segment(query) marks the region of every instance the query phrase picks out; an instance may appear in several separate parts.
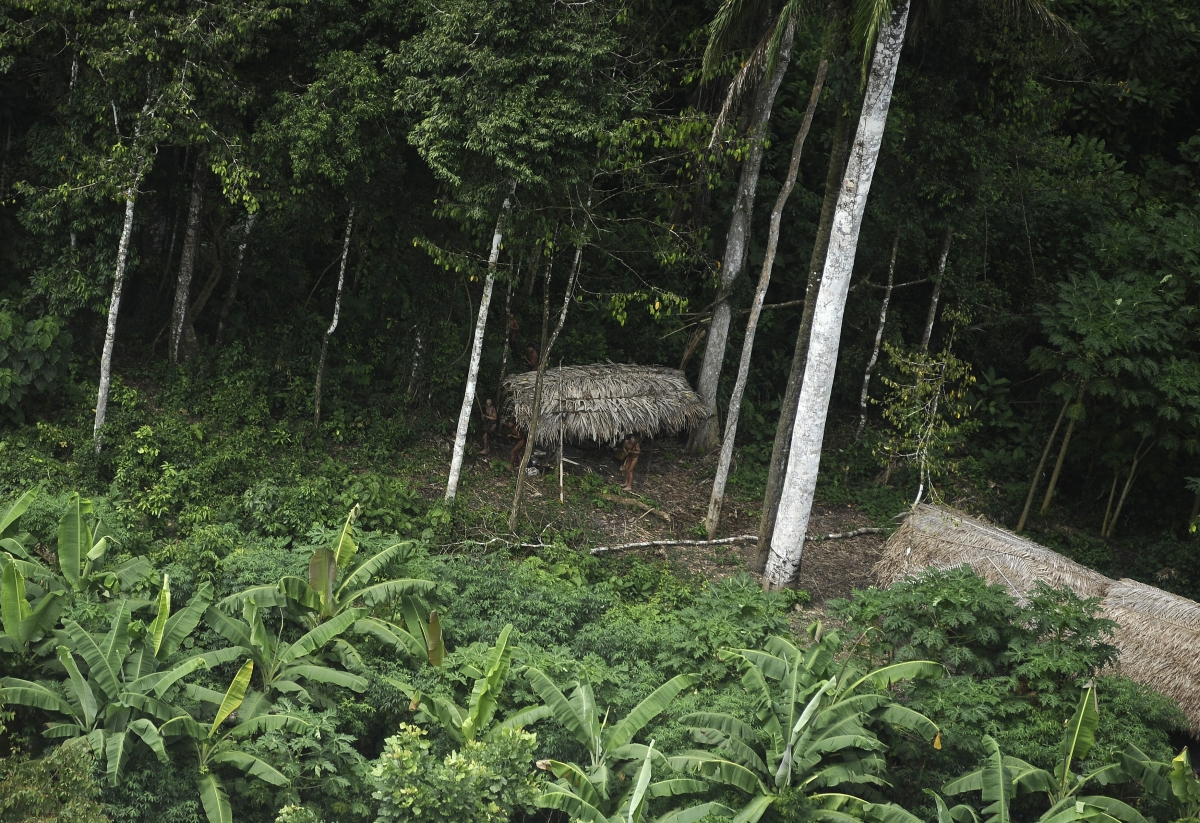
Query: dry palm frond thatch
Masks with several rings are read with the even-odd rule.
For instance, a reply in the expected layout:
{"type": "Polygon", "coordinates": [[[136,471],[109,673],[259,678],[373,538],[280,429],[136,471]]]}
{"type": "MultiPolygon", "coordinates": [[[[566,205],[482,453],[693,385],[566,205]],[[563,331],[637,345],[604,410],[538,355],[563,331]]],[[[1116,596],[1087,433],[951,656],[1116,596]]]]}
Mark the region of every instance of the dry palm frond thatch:
{"type": "MultiPolygon", "coordinates": [[[[630,435],[654,436],[662,433],[673,434],[702,422],[706,415],[704,403],[692,389],[682,371],[665,367],[609,363],[546,369],[543,380],[541,405],[536,442],[541,445],[557,444],[560,437],[573,442],[597,442],[613,444],[630,435]]],[[[514,417],[519,427],[527,432],[532,415],[536,371],[505,378],[506,413],[514,417]]]]}
{"type": "Polygon", "coordinates": [[[1038,580],[1056,587],[1067,586],[1081,596],[1101,598],[1103,614],[1119,624],[1112,641],[1120,653],[1114,670],[1173,699],[1188,718],[1193,734],[1200,734],[1200,630],[1200,604],[1132,580],[1112,580],[1027,539],[983,521],[946,508],[923,505],[910,514],[885,545],[884,555],[874,569],[880,585],[888,586],[927,567],[946,568],[968,565],[989,582],[1004,586],[1022,600],[1038,580]]]}
{"type": "Polygon", "coordinates": [[[1111,581],[1102,575],[1016,534],[947,508],[922,505],[908,517],[886,544],[883,557],[875,567],[876,578],[885,586],[927,567],[948,568],[969,564],[976,573],[993,583],[1006,586],[1017,598],[1023,598],[1038,579],[1054,587],[1067,586],[1084,597],[1102,597],[1111,581]]]}

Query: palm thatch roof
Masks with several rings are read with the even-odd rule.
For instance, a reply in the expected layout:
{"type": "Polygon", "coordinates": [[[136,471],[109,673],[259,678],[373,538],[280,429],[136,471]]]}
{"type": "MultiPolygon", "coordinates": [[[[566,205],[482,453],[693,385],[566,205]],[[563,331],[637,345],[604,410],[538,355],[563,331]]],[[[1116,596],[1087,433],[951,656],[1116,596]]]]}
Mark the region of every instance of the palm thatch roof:
{"type": "Polygon", "coordinates": [[[1130,579],[1115,581],[1016,534],[948,508],[922,505],[912,512],[885,545],[884,554],[873,570],[881,585],[888,586],[927,567],[948,568],[967,565],[988,581],[1005,587],[1022,600],[1039,580],[1056,587],[1067,586],[1081,596],[1101,598],[1102,612],[1119,625],[1112,642],[1120,652],[1114,670],[1173,699],[1188,718],[1193,734],[1200,735],[1200,630],[1200,604],[1130,579]]]}
{"type": "MultiPolygon", "coordinates": [[[[692,389],[682,371],[666,367],[608,363],[546,369],[543,380],[541,405],[536,442],[540,445],[558,444],[560,437],[576,443],[597,442],[613,444],[630,435],[655,436],[659,434],[673,434],[699,424],[706,416],[705,404],[692,389]]],[[[515,418],[518,426],[527,432],[532,416],[536,371],[506,377],[503,386],[506,397],[505,412],[515,418]]]]}

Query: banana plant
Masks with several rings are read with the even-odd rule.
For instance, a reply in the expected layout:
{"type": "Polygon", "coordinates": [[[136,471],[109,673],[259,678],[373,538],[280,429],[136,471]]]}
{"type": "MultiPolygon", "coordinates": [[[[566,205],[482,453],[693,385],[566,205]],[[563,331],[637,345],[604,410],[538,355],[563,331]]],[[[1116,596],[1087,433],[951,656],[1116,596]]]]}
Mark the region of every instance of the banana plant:
{"type": "MultiPolygon", "coordinates": [[[[417,579],[390,579],[374,582],[375,577],[392,565],[407,558],[412,550],[412,542],[402,542],[389,547],[353,566],[358,550],[352,527],[360,508],[357,504],[351,511],[332,546],[317,549],[310,559],[308,580],[295,576],[285,576],[275,584],[250,588],[226,598],[221,604],[224,608],[234,608],[246,602],[253,602],[261,607],[272,606],[285,607],[298,614],[308,626],[315,627],[337,618],[348,610],[365,608],[369,610],[384,603],[395,603],[399,606],[390,620],[364,615],[352,627],[357,634],[371,636],[411,661],[440,665],[444,653],[439,622],[435,613],[426,618],[421,597],[433,591],[435,583],[417,579]]],[[[354,649],[346,649],[348,654],[358,655],[354,649]]]]}
{"type": "MultiPolygon", "coordinates": [[[[319,624],[291,643],[283,639],[283,618],[277,632],[270,632],[264,622],[261,608],[252,600],[247,600],[242,606],[243,620],[232,618],[216,607],[207,609],[205,619],[209,626],[233,645],[240,648],[255,664],[261,691],[250,694],[248,707],[255,713],[266,710],[276,694],[290,694],[305,702],[328,703],[323,694],[309,692],[314,684],[343,687],[359,693],[365,690],[368,682],[359,675],[332,666],[328,648],[345,632],[364,616],[366,609],[351,609],[343,611],[331,620],[319,624]]],[[[219,703],[220,694],[194,686],[191,690],[193,697],[219,703]]]]}
{"type": "Polygon", "coordinates": [[[1149,794],[1173,803],[1176,817],[1185,820],[1200,817],[1200,782],[1194,770],[1187,746],[1169,763],[1154,761],[1137,747],[1131,744],[1119,759],[1126,774],[1132,779],[1138,781],[1149,794]]]}
{"type": "Polygon", "coordinates": [[[735,650],[727,653],[741,661],[743,686],[755,699],[756,722],[750,724],[726,713],[696,712],[680,719],[691,727],[695,740],[712,748],[692,750],[668,759],[674,768],[735,788],[750,798],[737,815],[739,823],[756,823],[789,786],[801,790],[827,820],[841,820],[850,805],[864,811],[869,804],[873,819],[910,822],[916,819],[894,805],[872,804],[846,793],[815,791],[866,782],[884,786],[884,746],[871,727],[882,722],[920,735],[940,748],[939,728],[925,716],[893,702],[886,689],[892,682],[913,678],[939,678],[944,672],[942,665],[928,661],[910,661],[868,671],[857,671],[850,663],[836,664],[834,656],[841,643],[836,632],[825,633],[819,623],[813,625],[813,644],[803,651],[782,637],[769,637],[763,650],[735,650]]]}
{"type": "Polygon", "coordinates": [[[119,601],[108,633],[97,638],[69,619],[60,633],[62,643],[57,648],[57,659],[67,677],[63,693],[47,684],[12,678],[0,679],[0,701],[42,709],[53,716],[42,736],[52,739],[85,738],[100,761],[105,761],[109,780],[114,785],[119,782],[128,756],[138,739],[166,763],[167,755],[154,721],[166,721],[180,712],[171,703],[173,688],[194,671],[238,658],[240,649],[226,649],[193,656],[168,665],[185,638],[195,629],[212,598],[212,587],[202,587],[184,608],[171,615],[169,581],[165,576],[156,616],[141,638],[134,638],[130,630],[131,610],[128,599],[119,601]]]}
{"type": "Polygon", "coordinates": [[[6,562],[0,570],[0,622],[4,631],[0,636],[0,651],[24,654],[28,652],[32,643],[39,641],[53,630],[65,606],[61,591],[48,591],[34,584],[28,586],[17,562],[6,562]]]}
{"type": "Polygon", "coordinates": [[[245,701],[255,666],[253,660],[245,662],[221,696],[212,723],[203,723],[189,714],[181,713],[162,724],[158,733],[174,747],[191,747],[194,755],[196,787],[209,823],[234,823],[227,790],[217,770],[227,766],[275,786],[286,786],[290,782],[284,775],[261,759],[241,749],[239,744],[253,734],[275,730],[283,730],[295,733],[303,732],[310,725],[301,718],[284,714],[259,714],[223,730],[223,725],[238,714],[245,701]]]}
{"type": "MultiPolygon", "coordinates": [[[[499,699],[510,670],[513,650],[509,640],[513,625],[508,623],[501,632],[496,642],[489,652],[483,669],[475,680],[467,706],[463,708],[448,698],[423,693],[405,682],[389,679],[390,683],[411,698],[410,711],[416,711],[418,722],[435,722],[442,726],[452,738],[461,743],[475,740],[491,723],[498,707],[499,699]]],[[[488,730],[485,739],[490,739],[503,728],[522,727],[548,716],[551,712],[547,706],[533,706],[522,709],[488,730]]]]}
{"type": "Polygon", "coordinates": [[[953,795],[978,790],[989,805],[984,811],[990,823],[1009,823],[1008,804],[1012,797],[1025,793],[1045,793],[1050,808],[1040,817],[1040,823],[1068,823],[1079,820],[1122,821],[1126,823],[1148,823],[1135,808],[1117,799],[1100,795],[1080,796],[1083,789],[1093,783],[1104,785],[1124,782],[1130,779],[1121,762],[1110,763],[1086,774],[1077,774],[1071,768],[1075,762],[1085,760],[1094,743],[1099,720],[1098,702],[1094,684],[1084,690],[1075,713],[1067,723],[1065,735],[1060,747],[1060,759],[1053,771],[1037,768],[1020,759],[1002,754],[996,741],[990,737],[983,738],[989,754],[980,768],[946,784],[942,792],[953,795]]]}
{"type": "MultiPolygon", "coordinates": [[[[543,702],[548,715],[554,717],[585,750],[590,758],[587,765],[548,760],[539,762],[540,767],[550,772],[558,779],[560,791],[576,799],[559,798],[553,792],[547,803],[587,804],[593,811],[571,813],[572,819],[594,816],[608,817],[618,813],[629,792],[618,793],[613,783],[632,777],[638,763],[649,757],[650,747],[633,743],[633,738],[652,720],[660,714],[678,694],[701,681],[698,674],[677,675],[650,694],[621,720],[610,725],[602,718],[590,683],[578,682],[568,698],[540,669],[528,667],[523,674],[543,702]]],[[[703,791],[709,787],[707,783],[692,779],[663,780],[652,784],[651,797],[657,797],[703,791]]],[[[662,766],[667,764],[662,754],[655,753],[662,766]]]]}

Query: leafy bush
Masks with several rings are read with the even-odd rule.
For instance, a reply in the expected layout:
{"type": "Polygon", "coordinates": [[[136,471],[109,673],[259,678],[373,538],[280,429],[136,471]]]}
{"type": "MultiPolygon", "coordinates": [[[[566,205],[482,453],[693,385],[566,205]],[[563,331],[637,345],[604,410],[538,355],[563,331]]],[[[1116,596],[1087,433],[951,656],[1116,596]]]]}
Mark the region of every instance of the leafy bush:
{"type": "Polygon", "coordinates": [[[538,782],[532,768],[536,738],[534,734],[508,728],[488,741],[469,741],[440,761],[431,756],[425,730],[408,724],[401,724],[397,734],[386,741],[384,750],[372,770],[376,790],[372,796],[379,802],[378,822],[403,821],[407,823],[502,823],[511,819],[515,811],[532,808],[538,794],[538,782]]]}
{"type": "Polygon", "coordinates": [[[19,753],[0,760],[0,823],[25,823],[38,820],[54,820],[60,823],[99,823],[108,820],[98,800],[99,789],[93,777],[94,758],[88,746],[77,741],[56,748],[43,758],[31,759],[19,753]]]}
{"type": "Polygon", "coordinates": [[[10,310],[6,301],[0,303],[0,407],[6,417],[17,424],[24,423],[25,413],[23,401],[48,394],[60,388],[68,378],[69,349],[72,339],[58,318],[51,316],[25,321],[10,310]]]}

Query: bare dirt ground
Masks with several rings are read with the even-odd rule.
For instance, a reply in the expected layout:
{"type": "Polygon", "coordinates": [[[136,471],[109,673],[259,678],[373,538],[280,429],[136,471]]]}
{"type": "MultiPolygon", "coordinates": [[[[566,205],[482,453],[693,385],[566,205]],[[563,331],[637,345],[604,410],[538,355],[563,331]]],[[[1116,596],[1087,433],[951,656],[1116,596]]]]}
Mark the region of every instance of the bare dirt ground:
{"type": "MultiPolygon", "coordinates": [[[[705,538],[701,524],[706,514],[717,455],[685,455],[681,440],[647,441],[635,472],[633,494],[620,490],[621,468],[611,449],[566,446],[562,497],[552,454],[541,456],[544,471],[526,479],[526,500],[520,520],[524,546],[537,546],[542,539],[531,535],[564,534],[572,546],[581,548],[675,539],[694,540],[705,538]]],[[[460,491],[471,512],[467,533],[457,539],[470,542],[512,544],[506,521],[513,497],[515,472],[507,468],[511,442],[501,438],[487,457],[478,454],[481,443],[469,442],[460,491]]],[[[864,535],[855,538],[826,541],[808,541],[798,584],[811,593],[815,605],[873,584],[871,569],[882,553],[883,535],[864,535]]],[[[669,561],[687,573],[713,580],[739,572],[754,552],[754,541],[724,545],[651,547],[621,550],[622,555],[669,561]]],[[[731,485],[724,506],[719,538],[756,533],[760,504],[731,485]]],[[[809,528],[810,535],[842,533],[873,524],[865,514],[850,506],[834,506],[815,504],[809,528]]],[[[425,491],[431,498],[444,492],[445,465],[433,464],[425,479],[425,491]]],[[[439,437],[426,443],[448,463],[451,443],[439,437]]]]}

